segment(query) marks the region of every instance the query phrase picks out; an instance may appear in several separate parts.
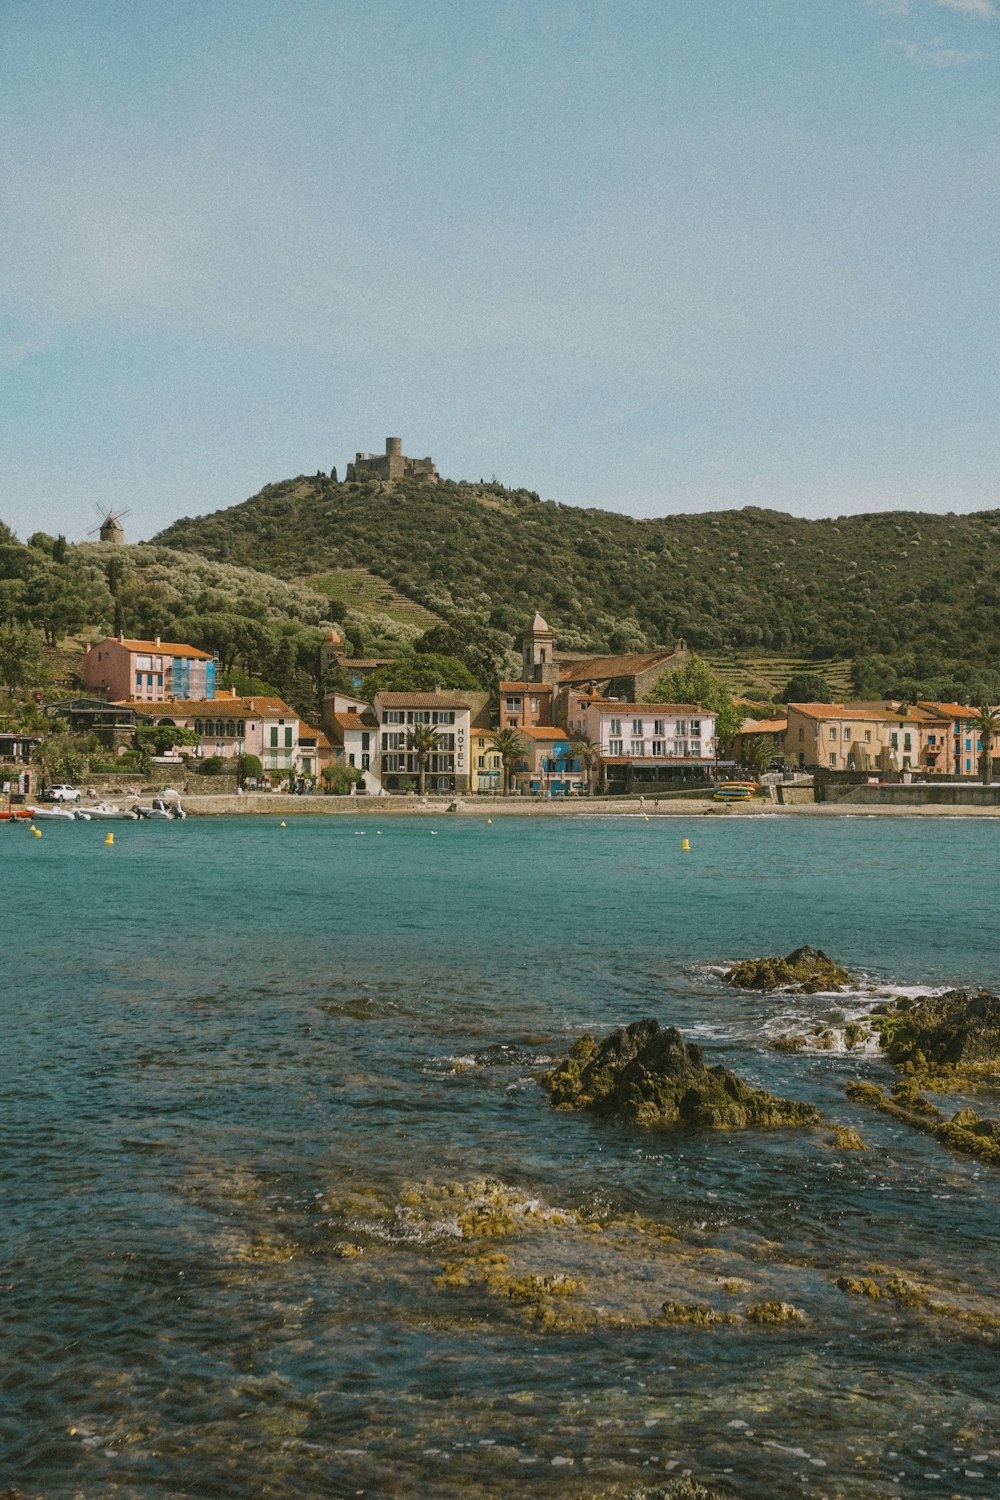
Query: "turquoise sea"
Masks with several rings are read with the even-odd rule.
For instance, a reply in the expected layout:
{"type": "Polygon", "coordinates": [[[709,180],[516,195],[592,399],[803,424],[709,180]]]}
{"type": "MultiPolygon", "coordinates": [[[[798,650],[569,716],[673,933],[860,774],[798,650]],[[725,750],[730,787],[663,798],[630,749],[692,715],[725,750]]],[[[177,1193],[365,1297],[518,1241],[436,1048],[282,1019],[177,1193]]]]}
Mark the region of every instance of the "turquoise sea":
{"type": "Polygon", "coordinates": [[[52,1497],[583,1496],[655,1486],[687,1472],[733,1498],[984,1500],[1000,1493],[998,1373],[1000,1174],[845,1098],[850,1080],[892,1081],[879,1058],[840,1050],[779,1054],[769,1043],[821,1018],[835,1030],[873,1005],[871,996],[747,996],[720,984],[720,962],[813,943],[882,986],[1000,985],[1000,823],[988,819],[570,818],[386,817],[359,817],[116,825],[113,849],[98,824],[0,826],[7,920],[3,963],[0,1485],[52,1497]],[[757,1085],[816,1103],[828,1121],[855,1127],[871,1150],[838,1150],[827,1131],[655,1132],[552,1111],[534,1077],[574,1040],[649,1015],[757,1085]],[[771,1298],[795,1305],[804,1320],[771,1328],[746,1321],[744,1308],[771,1298]],[[659,1316],[665,1300],[709,1307],[733,1321],[668,1325],[659,1316]],[[836,1284],[846,1276],[919,1289],[914,1295],[854,1296],[836,1284]]]}

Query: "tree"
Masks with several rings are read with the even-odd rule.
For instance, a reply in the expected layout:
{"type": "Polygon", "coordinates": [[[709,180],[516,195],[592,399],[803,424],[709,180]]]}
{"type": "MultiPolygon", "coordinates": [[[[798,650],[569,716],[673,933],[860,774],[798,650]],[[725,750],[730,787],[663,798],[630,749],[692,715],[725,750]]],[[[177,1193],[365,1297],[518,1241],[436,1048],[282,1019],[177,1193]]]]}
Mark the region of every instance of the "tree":
{"type": "Polygon", "coordinates": [[[136,733],[138,748],[150,755],[163,756],[178,745],[197,746],[201,741],[201,737],[193,731],[180,727],[168,725],[140,727],[136,733]]]}
{"type": "Polygon", "coordinates": [[[743,753],[742,757],[745,764],[759,775],[768,768],[775,752],[773,745],[764,735],[757,735],[744,742],[743,753]]]}
{"type": "Polygon", "coordinates": [[[418,788],[420,795],[424,795],[425,785],[426,766],[439,741],[440,735],[436,728],[428,724],[420,724],[407,731],[406,740],[407,748],[416,755],[418,766],[418,788]]]}
{"type": "Polygon", "coordinates": [[[364,774],[360,769],[340,763],[325,766],[322,775],[326,790],[330,795],[349,795],[353,786],[359,785],[363,782],[364,774]]]}
{"type": "Polygon", "coordinates": [[[569,753],[572,758],[579,761],[586,771],[587,789],[588,796],[593,796],[593,783],[592,770],[595,765],[599,766],[601,756],[599,745],[584,737],[578,737],[572,741],[569,747],[569,753]]]}
{"type": "Polygon", "coordinates": [[[39,685],[48,675],[44,662],[44,654],[37,632],[31,625],[12,623],[0,625],[0,677],[11,698],[24,685],[39,685]]]}
{"type": "Polygon", "coordinates": [[[365,696],[369,701],[378,692],[401,692],[432,691],[436,688],[470,691],[480,690],[480,685],[463,663],[449,656],[431,653],[401,658],[374,672],[365,684],[365,696]]]}
{"type": "Polygon", "coordinates": [[[979,771],[984,786],[990,786],[992,779],[992,751],[994,740],[1000,732],[1000,709],[992,709],[985,705],[980,705],[978,714],[973,716],[971,722],[978,736],[981,747],[979,759],[979,771]]]}
{"type": "Polygon", "coordinates": [[[653,686],[649,697],[643,700],[654,703],[687,703],[699,705],[715,716],[717,741],[721,747],[728,743],[740,728],[742,717],[723,681],[713,673],[707,663],[693,652],[688,661],[681,667],[663,673],[653,686]]]}
{"type": "Polygon", "coordinates": [[[819,703],[829,703],[835,701],[835,694],[829,683],[821,674],[813,672],[802,672],[796,674],[789,680],[780,696],[782,702],[819,703]]]}
{"type": "Polygon", "coordinates": [[[453,616],[449,622],[433,626],[414,642],[414,651],[420,655],[435,654],[450,657],[464,664],[477,682],[484,685],[495,683],[513,663],[507,661],[512,655],[508,634],[483,624],[475,615],[453,616]]]}
{"type": "Polygon", "coordinates": [[[504,770],[504,796],[509,795],[511,783],[519,761],[525,756],[527,749],[526,741],[519,731],[513,728],[502,728],[492,733],[489,742],[493,750],[500,754],[504,770]]]}

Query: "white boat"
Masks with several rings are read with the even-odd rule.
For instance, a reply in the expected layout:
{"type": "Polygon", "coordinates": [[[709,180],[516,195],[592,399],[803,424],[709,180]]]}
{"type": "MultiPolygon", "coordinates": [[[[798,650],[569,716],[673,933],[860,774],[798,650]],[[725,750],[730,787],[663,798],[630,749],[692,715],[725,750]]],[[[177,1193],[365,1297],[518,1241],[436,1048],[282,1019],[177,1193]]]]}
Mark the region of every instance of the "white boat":
{"type": "Polygon", "coordinates": [[[76,821],[76,813],[73,808],[59,805],[45,806],[33,806],[26,807],[27,812],[33,820],[38,819],[56,819],[64,821],[76,821]]]}
{"type": "Polygon", "coordinates": [[[140,819],[159,819],[163,820],[182,819],[187,816],[183,809],[178,801],[167,802],[162,798],[154,797],[149,805],[135,804],[133,811],[140,819]]]}
{"type": "Polygon", "coordinates": [[[87,807],[77,810],[77,816],[101,821],[106,820],[135,820],[137,816],[136,812],[130,808],[125,808],[103,801],[99,801],[87,807]]]}

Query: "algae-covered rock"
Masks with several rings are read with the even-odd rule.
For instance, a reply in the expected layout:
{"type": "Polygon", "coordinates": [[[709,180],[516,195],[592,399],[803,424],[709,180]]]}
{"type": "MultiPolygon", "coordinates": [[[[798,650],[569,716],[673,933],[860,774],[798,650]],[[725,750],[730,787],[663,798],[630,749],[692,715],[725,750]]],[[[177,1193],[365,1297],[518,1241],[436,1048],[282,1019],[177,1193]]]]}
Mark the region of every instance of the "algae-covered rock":
{"type": "Polygon", "coordinates": [[[643,1125],[674,1124],[727,1128],[816,1125],[822,1122],[814,1105],[785,1099],[750,1087],[724,1066],[706,1067],[700,1047],[685,1044],[677,1028],[661,1028],[654,1019],[645,1019],[613,1032],[600,1044],[589,1034],[575,1044],[566,1058],[540,1080],[555,1107],[562,1109],[582,1109],[643,1125]]]}
{"type": "Polygon", "coordinates": [[[1000,997],[989,992],[955,989],[940,995],[900,1000],[873,1015],[872,1024],[879,1032],[884,1052],[895,1065],[920,1071],[930,1069],[966,1069],[984,1073],[1000,1072],[1000,997]]]}
{"type": "Polygon", "coordinates": [[[788,1303],[777,1300],[770,1300],[748,1306],[744,1312],[748,1321],[763,1325],[798,1324],[806,1321],[805,1314],[799,1309],[788,1303]]]}
{"type": "Polygon", "coordinates": [[[851,985],[851,977],[846,969],[837,963],[821,950],[803,946],[784,956],[767,956],[745,960],[731,967],[724,976],[725,982],[736,987],[765,992],[779,990],[799,994],[812,994],[822,992],[838,992],[851,985]]]}
{"type": "Polygon", "coordinates": [[[1000,1121],[981,1118],[977,1112],[967,1107],[960,1109],[949,1121],[942,1111],[920,1094],[914,1080],[906,1080],[895,1086],[890,1096],[878,1086],[860,1082],[849,1084],[846,1091],[853,1100],[888,1114],[915,1129],[934,1136],[950,1149],[974,1156],[993,1165],[1000,1165],[1000,1121]]]}

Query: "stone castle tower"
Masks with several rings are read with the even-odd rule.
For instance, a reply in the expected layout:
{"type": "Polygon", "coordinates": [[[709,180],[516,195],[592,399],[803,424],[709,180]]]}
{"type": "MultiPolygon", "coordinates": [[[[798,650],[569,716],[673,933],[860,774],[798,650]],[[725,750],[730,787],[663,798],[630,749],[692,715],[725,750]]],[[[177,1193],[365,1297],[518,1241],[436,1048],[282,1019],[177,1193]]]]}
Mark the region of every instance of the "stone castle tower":
{"type": "Polygon", "coordinates": [[[346,482],[378,479],[387,483],[393,483],[406,478],[416,479],[424,483],[437,483],[439,476],[431,457],[417,459],[405,456],[402,451],[402,439],[398,437],[386,437],[385,455],[357,453],[354,462],[347,465],[346,482]]]}

